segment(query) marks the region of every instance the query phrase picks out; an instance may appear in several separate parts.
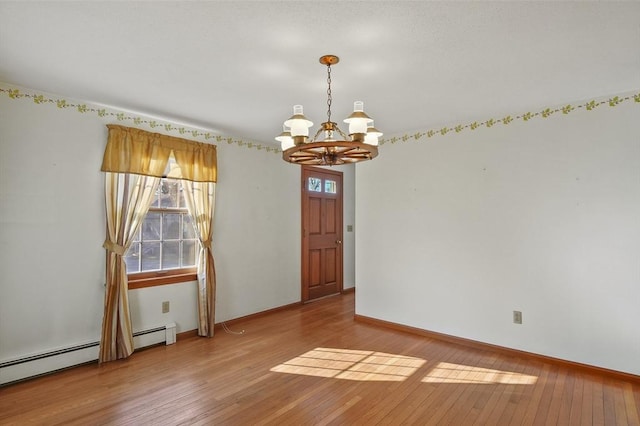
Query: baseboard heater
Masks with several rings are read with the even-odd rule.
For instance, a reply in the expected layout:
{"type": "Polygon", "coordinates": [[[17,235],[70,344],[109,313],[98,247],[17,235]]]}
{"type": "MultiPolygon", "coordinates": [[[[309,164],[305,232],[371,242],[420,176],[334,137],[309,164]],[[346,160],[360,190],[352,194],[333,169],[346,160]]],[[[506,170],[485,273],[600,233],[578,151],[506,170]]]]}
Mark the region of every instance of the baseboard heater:
{"type": "MultiPolygon", "coordinates": [[[[0,362],[0,386],[4,386],[79,365],[98,361],[99,341],[94,341],[40,353],[0,362]]],[[[151,328],[133,333],[134,341],[134,348],[138,349],[163,343],[169,345],[176,342],[176,323],[171,323],[164,326],[151,328]]]]}

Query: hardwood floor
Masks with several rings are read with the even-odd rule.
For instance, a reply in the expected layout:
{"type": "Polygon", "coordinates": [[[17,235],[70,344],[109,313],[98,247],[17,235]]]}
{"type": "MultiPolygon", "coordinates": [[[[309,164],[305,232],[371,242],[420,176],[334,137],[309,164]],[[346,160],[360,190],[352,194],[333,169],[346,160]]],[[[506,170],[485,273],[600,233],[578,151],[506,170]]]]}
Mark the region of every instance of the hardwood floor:
{"type": "Polygon", "coordinates": [[[445,425],[640,425],[640,385],[582,371],[462,346],[353,321],[355,295],[351,293],[236,323],[231,328],[246,331],[242,336],[220,332],[212,339],[191,337],[170,346],[159,346],[137,352],[128,360],[83,366],[0,389],[0,424],[92,425],[99,424],[137,425],[245,425],[406,424],[445,425]]]}

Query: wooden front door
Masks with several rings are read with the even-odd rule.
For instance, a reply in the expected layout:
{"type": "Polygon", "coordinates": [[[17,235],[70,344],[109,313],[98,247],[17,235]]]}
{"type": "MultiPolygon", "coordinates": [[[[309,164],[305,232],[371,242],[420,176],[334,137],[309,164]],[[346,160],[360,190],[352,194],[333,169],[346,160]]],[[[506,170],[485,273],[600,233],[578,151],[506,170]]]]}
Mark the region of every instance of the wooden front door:
{"type": "Polygon", "coordinates": [[[335,171],[307,166],[302,166],[302,302],[304,302],[341,292],[343,288],[343,250],[342,246],[343,214],[342,173],[335,171]]]}

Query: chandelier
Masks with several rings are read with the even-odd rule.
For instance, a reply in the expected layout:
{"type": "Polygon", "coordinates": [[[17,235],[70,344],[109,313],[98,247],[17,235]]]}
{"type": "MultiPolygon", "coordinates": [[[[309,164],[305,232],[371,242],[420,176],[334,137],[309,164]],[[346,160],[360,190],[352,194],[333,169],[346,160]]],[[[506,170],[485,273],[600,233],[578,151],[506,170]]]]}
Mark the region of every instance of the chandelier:
{"type": "Polygon", "coordinates": [[[345,134],[331,118],[332,93],[331,88],[331,66],[339,63],[339,57],[332,55],[325,55],[320,58],[320,63],[327,66],[327,107],[327,121],[322,123],[313,138],[309,139],[309,128],[314,124],[303,115],[303,105],[294,105],[293,110],[293,116],[283,123],[283,132],[275,138],[281,145],[284,160],[291,163],[305,165],[336,165],[354,163],[375,158],[378,154],[378,138],[383,135],[373,125],[373,120],[363,111],[363,102],[359,101],[354,102],[354,112],[343,121],[349,124],[349,135],[345,134]]]}

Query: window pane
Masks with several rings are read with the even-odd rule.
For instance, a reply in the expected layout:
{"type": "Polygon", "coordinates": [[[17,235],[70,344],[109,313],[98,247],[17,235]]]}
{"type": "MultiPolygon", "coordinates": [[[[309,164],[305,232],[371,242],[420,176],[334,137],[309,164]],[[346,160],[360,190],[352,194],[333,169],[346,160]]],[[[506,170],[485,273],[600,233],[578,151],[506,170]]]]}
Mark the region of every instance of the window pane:
{"type": "Polygon", "coordinates": [[[187,208],[187,207],[184,195],[184,191],[181,183],[178,181],[179,182],[178,191],[178,207],[181,208],[187,208]]]}
{"type": "Polygon", "coordinates": [[[148,212],[142,225],[142,237],[143,241],[156,240],[160,240],[161,232],[161,213],[157,212],[148,212]]]}
{"type": "Polygon", "coordinates": [[[162,179],[160,186],[160,207],[165,208],[178,208],[178,190],[180,185],[179,181],[170,179],[162,179]]]}
{"type": "Polygon", "coordinates": [[[325,192],[328,193],[335,194],[337,189],[337,186],[335,181],[330,180],[326,180],[325,183],[325,192]]]}
{"type": "Polygon", "coordinates": [[[182,267],[195,266],[196,260],[197,251],[199,248],[199,243],[194,240],[189,241],[183,241],[182,263],[182,267]]]}
{"type": "Polygon", "coordinates": [[[178,240],[180,237],[180,213],[163,213],[163,240],[178,240]]]}
{"type": "Polygon", "coordinates": [[[142,242],[141,245],[141,264],[142,262],[141,271],[160,270],[160,242],[142,242]]]}
{"type": "Polygon", "coordinates": [[[139,242],[140,240],[140,229],[141,231],[140,227],[134,236],[132,241],[135,242],[139,242]]]}
{"type": "Polygon", "coordinates": [[[321,183],[322,185],[322,180],[318,178],[310,177],[308,183],[308,190],[314,192],[322,192],[322,188],[321,183]]]}
{"type": "Polygon", "coordinates": [[[189,214],[184,214],[182,215],[183,221],[183,229],[182,238],[185,239],[195,239],[196,237],[195,231],[191,217],[189,214]]]}
{"type": "Polygon", "coordinates": [[[166,241],[163,243],[162,258],[162,268],[164,269],[175,268],[179,267],[179,241],[166,241]]]}
{"type": "Polygon", "coordinates": [[[127,273],[133,273],[140,272],[139,260],[140,243],[135,242],[131,244],[131,245],[124,258],[126,265],[127,273]]]}
{"type": "Polygon", "coordinates": [[[161,185],[158,185],[158,186],[156,189],[154,196],[150,205],[150,207],[159,207],[159,196],[161,189],[161,185]]]}

